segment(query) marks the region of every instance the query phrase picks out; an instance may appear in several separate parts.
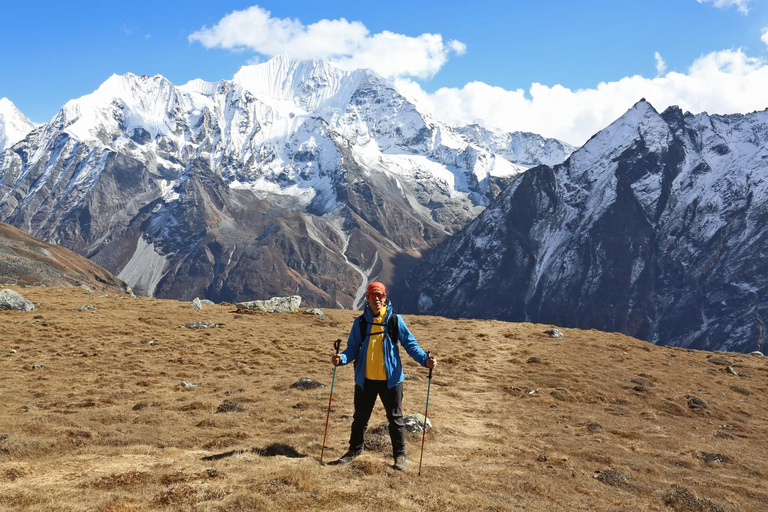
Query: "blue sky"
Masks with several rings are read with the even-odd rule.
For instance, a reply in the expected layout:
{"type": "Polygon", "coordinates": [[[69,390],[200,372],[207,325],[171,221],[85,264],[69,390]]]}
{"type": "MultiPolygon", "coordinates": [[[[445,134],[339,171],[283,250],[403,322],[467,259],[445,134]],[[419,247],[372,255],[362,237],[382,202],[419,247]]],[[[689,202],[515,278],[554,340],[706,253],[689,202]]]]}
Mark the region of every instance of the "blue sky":
{"type": "Polygon", "coordinates": [[[579,144],[645,95],[660,110],[673,103],[688,109],[719,114],[768,108],[768,70],[768,0],[657,0],[631,1],[605,0],[493,0],[425,2],[399,0],[383,2],[337,1],[165,1],[86,2],[12,1],[3,7],[4,24],[0,34],[0,97],[7,97],[34,123],[48,122],[66,101],[92,92],[113,73],[159,74],[180,85],[195,77],[211,81],[231,78],[242,65],[267,60],[273,53],[290,52],[302,57],[324,58],[343,67],[368,66],[393,80],[414,99],[431,108],[439,118],[456,123],[476,120],[503,129],[525,129],[579,144]]]}

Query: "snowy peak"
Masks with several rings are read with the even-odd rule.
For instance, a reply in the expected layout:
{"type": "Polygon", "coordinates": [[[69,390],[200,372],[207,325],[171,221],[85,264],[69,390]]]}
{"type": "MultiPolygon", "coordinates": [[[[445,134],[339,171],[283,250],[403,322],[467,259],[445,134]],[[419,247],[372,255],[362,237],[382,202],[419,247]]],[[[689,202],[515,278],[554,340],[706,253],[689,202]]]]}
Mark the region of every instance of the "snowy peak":
{"type": "Polygon", "coordinates": [[[80,140],[87,141],[101,140],[104,144],[103,136],[105,132],[129,132],[136,128],[142,128],[152,135],[165,134],[172,130],[172,121],[167,114],[172,110],[176,97],[176,89],[170,81],[160,75],[150,76],[139,76],[129,73],[125,75],[113,75],[108,79],[93,93],[68,102],[53,121],[63,127],[71,135],[80,140]]]}
{"type": "Polygon", "coordinates": [[[233,81],[253,94],[262,101],[269,104],[287,103],[299,108],[306,112],[312,112],[323,108],[340,109],[344,108],[366,72],[362,70],[350,72],[343,71],[323,61],[317,60],[300,60],[291,58],[285,55],[277,55],[265,63],[242,67],[235,75],[233,81]]]}
{"type": "Polygon", "coordinates": [[[30,132],[35,128],[35,125],[21,113],[11,101],[6,98],[0,98],[0,153],[24,138],[30,132]]]}
{"type": "Polygon", "coordinates": [[[580,148],[573,153],[567,163],[568,172],[572,180],[579,181],[593,181],[596,173],[602,174],[607,169],[611,167],[614,160],[627,149],[641,142],[652,151],[658,150],[669,145],[672,135],[669,125],[650,103],[642,99],[618,119],[592,137],[580,148]]]}
{"type": "Polygon", "coordinates": [[[507,160],[528,168],[541,164],[553,166],[563,162],[576,148],[558,140],[545,138],[537,134],[525,132],[506,132],[486,128],[476,124],[466,126],[455,129],[466,139],[489,152],[503,156],[507,160]]]}

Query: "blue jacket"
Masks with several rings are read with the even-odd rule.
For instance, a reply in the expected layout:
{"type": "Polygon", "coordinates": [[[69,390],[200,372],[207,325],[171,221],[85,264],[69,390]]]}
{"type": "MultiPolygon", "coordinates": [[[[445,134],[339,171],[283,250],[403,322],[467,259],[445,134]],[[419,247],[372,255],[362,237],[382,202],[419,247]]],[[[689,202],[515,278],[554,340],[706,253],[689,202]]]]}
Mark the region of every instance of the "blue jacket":
{"type": "MultiPolygon", "coordinates": [[[[387,324],[393,312],[392,304],[388,303],[387,313],[384,322],[384,362],[388,388],[392,388],[403,382],[405,377],[398,347],[398,343],[403,346],[408,354],[418,363],[425,367],[428,356],[419,346],[417,341],[406,325],[401,315],[398,315],[399,340],[392,340],[387,331],[387,324]]],[[[344,365],[357,360],[355,367],[355,383],[364,388],[367,352],[371,329],[373,325],[373,313],[366,303],[363,314],[368,324],[367,335],[363,341],[360,336],[359,317],[355,319],[349,335],[346,349],[341,354],[341,364],[344,365]]]]}

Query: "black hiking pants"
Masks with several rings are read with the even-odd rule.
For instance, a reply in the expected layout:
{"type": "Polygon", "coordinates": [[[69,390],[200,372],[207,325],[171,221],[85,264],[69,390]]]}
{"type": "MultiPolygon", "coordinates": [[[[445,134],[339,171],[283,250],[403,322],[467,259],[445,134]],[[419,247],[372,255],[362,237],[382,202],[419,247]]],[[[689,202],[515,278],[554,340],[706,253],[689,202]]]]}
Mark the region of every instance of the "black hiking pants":
{"type": "Polygon", "coordinates": [[[380,397],[389,423],[389,431],[394,457],[405,454],[405,425],[402,412],[403,382],[392,388],[387,388],[387,381],[372,380],[366,379],[364,389],[355,384],[354,405],[354,413],[350,441],[350,451],[357,454],[363,450],[364,442],[364,435],[377,398],[380,397]]]}

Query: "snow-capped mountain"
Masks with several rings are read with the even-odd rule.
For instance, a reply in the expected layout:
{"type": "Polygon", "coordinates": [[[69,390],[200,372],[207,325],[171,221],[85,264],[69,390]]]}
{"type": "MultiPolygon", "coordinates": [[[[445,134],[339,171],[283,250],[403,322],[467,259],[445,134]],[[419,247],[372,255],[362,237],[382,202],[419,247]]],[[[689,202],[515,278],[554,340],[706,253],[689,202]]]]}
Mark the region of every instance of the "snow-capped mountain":
{"type": "Polygon", "coordinates": [[[621,332],[652,341],[702,349],[751,351],[764,349],[768,303],[762,299],[768,291],[768,214],[768,111],[726,116],[684,113],[674,106],[659,114],[643,99],[611,126],[598,133],[561,165],[536,167],[526,172],[461,233],[435,250],[416,268],[409,286],[415,296],[402,298],[400,310],[440,315],[521,320],[621,332]]]}
{"type": "Polygon", "coordinates": [[[0,155],[0,218],[40,238],[66,246],[96,261],[145,294],[188,299],[200,294],[215,300],[233,300],[299,292],[311,304],[349,307],[360,303],[368,279],[393,275],[397,261],[414,256],[465,226],[506,186],[536,161],[537,151],[549,158],[565,160],[573,147],[532,136],[529,148],[524,135],[490,134],[477,129],[457,130],[442,124],[404,98],[391,84],[369,70],[343,71],[320,61],[301,61],[280,55],[263,64],[243,67],[232,80],[213,83],[196,80],[177,87],[161,76],[113,75],[93,93],[67,103],[52,120],[0,155]]]}
{"type": "Polygon", "coordinates": [[[35,125],[22,114],[11,101],[6,98],[0,98],[0,153],[25,137],[35,128],[35,125]]]}

